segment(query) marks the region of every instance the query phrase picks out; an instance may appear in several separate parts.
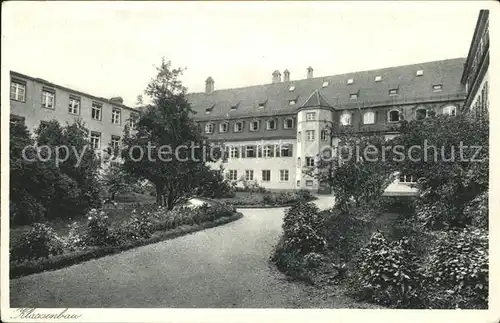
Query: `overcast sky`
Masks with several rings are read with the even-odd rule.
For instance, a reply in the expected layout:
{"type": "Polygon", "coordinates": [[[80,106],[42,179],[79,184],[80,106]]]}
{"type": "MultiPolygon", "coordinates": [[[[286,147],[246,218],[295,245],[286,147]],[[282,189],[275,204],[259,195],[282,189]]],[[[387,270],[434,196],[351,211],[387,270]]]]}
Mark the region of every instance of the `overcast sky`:
{"type": "Polygon", "coordinates": [[[2,70],[9,69],[103,97],[122,96],[128,105],[134,105],[137,95],[141,94],[163,56],[175,66],[188,67],[182,79],[190,92],[204,91],[204,81],[209,76],[214,77],[216,89],[270,83],[273,70],[291,70],[291,79],[305,79],[307,66],[313,66],[315,76],[320,76],[466,56],[470,43],[481,3],[443,2],[425,4],[388,2],[384,4],[323,2],[220,3],[123,2],[119,3],[97,2],[58,3],[53,2],[3,2],[2,35],[7,55],[2,58],[2,70]]]}

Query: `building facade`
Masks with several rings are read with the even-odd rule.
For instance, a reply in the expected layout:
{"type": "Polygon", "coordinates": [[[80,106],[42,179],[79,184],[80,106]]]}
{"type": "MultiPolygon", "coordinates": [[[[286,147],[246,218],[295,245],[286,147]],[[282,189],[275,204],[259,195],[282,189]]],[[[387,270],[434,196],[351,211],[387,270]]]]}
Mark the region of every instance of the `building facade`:
{"type": "Polygon", "coordinates": [[[10,108],[11,122],[23,122],[32,133],[37,128],[52,120],[56,120],[62,125],[71,124],[78,120],[82,121],[89,130],[89,140],[100,156],[109,147],[118,147],[125,125],[135,121],[139,115],[139,111],[123,104],[123,100],[119,97],[108,99],[98,97],[52,83],[42,79],[11,71],[10,98],[10,108]]]}
{"type": "MultiPolygon", "coordinates": [[[[230,180],[252,180],[269,189],[306,189],[322,191],[325,185],[303,170],[315,165],[323,147],[337,145],[340,139],[334,134],[349,131],[368,134],[380,134],[388,139],[397,135],[397,128],[400,120],[422,119],[433,114],[455,114],[461,111],[466,96],[465,87],[461,80],[465,59],[459,58],[446,60],[324,77],[314,77],[312,67],[306,68],[306,79],[292,80],[287,69],[281,74],[278,70],[272,73],[272,82],[268,84],[233,89],[215,90],[214,81],[211,77],[207,78],[205,92],[188,94],[188,100],[196,113],[194,117],[210,140],[221,141],[229,148],[228,159],[224,166],[230,180]],[[334,135],[330,136],[329,131],[333,131],[334,135]]],[[[401,176],[401,182],[414,182],[410,177],[401,176]]],[[[392,185],[395,190],[400,189],[392,185]]]]}
{"type": "Polygon", "coordinates": [[[467,97],[465,101],[464,107],[469,110],[476,116],[487,114],[489,110],[489,100],[488,96],[489,88],[489,62],[490,58],[489,51],[489,10],[481,10],[479,14],[469,51],[464,67],[462,76],[462,80],[467,92],[467,97]]]}

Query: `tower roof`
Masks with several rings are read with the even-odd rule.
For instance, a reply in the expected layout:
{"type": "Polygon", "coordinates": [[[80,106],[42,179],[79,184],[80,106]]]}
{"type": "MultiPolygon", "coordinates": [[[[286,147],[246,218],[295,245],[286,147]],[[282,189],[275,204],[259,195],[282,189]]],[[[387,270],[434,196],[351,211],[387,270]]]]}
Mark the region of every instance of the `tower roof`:
{"type": "Polygon", "coordinates": [[[332,108],[332,107],[318,89],[315,89],[311,94],[301,107],[301,108],[314,107],[323,107],[332,108]]]}

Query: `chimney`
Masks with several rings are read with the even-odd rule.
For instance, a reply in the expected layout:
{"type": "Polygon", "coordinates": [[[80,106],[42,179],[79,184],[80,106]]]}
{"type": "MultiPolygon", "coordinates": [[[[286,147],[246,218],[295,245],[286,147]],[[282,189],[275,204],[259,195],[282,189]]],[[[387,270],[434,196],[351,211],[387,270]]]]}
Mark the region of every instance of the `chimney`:
{"type": "Polygon", "coordinates": [[[205,91],[207,94],[211,94],[214,90],[214,82],[213,78],[209,76],[206,80],[206,84],[205,91]]]}
{"type": "Polygon", "coordinates": [[[272,74],[273,78],[272,79],[272,83],[280,83],[281,81],[281,73],[277,70],[275,70],[272,74]]]}
{"type": "Polygon", "coordinates": [[[310,65],[307,69],[307,79],[309,79],[313,78],[313,69],[310,65]]]}
{"type": "Polygon", "coordinates": [[[123,98],[119,96],[118,97],[114,97],[110,98],[110,102],[112,102],[116,103],[123,104],[123,98]]]}
{"type": "Polygon", "coordinates": [[[290,80],[290,72],[286,69],[283,74],[284,76],[284,77],[283,81],[285,82],[289,82],[290,80]]]}

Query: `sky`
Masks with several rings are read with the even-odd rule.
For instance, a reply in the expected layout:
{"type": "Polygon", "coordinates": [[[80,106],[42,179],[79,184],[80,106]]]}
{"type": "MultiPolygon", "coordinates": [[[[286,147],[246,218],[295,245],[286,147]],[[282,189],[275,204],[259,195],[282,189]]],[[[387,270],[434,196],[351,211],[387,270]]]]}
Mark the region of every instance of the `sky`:
{"type": "Polygon", "coordinates": [[[135,106],[137,95],[142,94],[164,56],[173,66],[187,68],[181,80],[190,93],[204,91],[205,79],[210,75],[215,81],[215,89],[222,89],[270,83],[273,70],[290,70],[292,80],[305,78],[308,65],[314,67],[314,76],[323,76],[466,56],[482,2],[449,2],[428,3],[320,2],[182,2],[2,2],[2,70],[12,70],[102,97],[122,96],[126,105],[135,106]]]}

